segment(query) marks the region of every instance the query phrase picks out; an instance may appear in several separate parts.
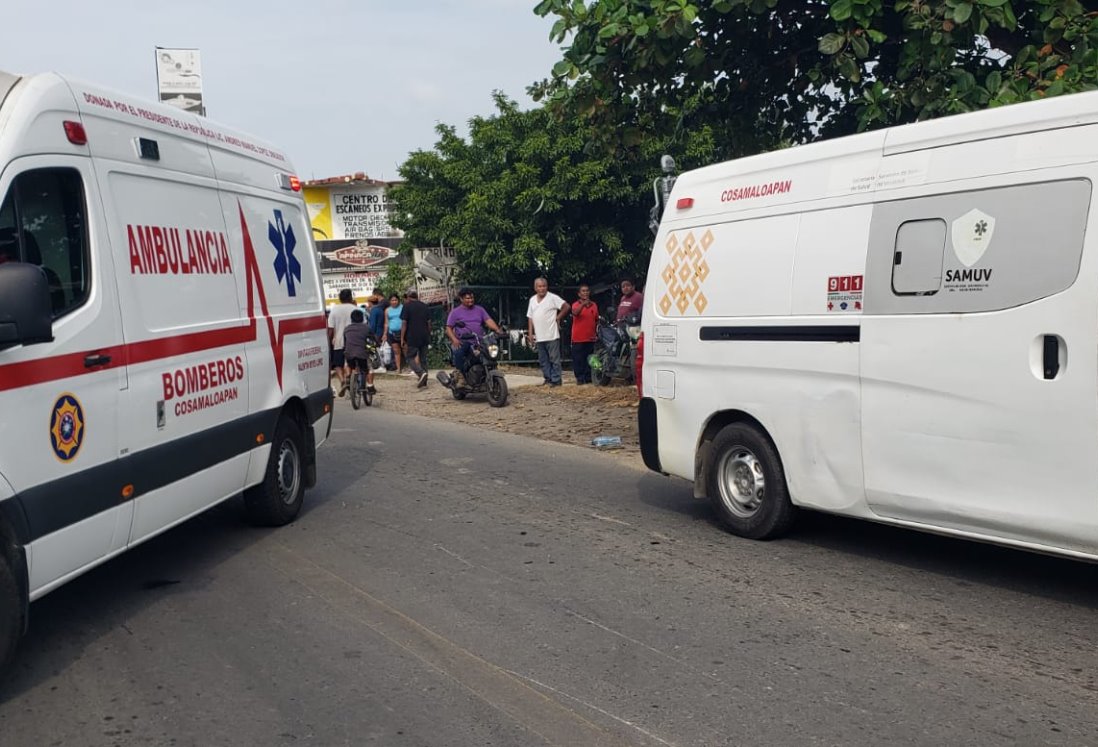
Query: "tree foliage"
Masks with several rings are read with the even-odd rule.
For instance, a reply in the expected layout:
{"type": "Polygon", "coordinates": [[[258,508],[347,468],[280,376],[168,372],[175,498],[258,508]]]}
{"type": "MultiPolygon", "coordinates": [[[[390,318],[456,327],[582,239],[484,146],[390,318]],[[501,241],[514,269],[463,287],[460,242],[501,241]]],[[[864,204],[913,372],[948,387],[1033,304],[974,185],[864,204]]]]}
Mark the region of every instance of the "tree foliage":
{"type": "Polygon", "coordinates": [[[374,291],[388,299],[393,293],[402,298],[405,291],[414,288],[415,282],[412,266],[404,263],[393,262],[388,265],[385,273],[376,285],[374,291]]]}
{"type": "Polygon", "coordinates": [[[570,43],[549,77],[530,90],[559,113],[582,115],[611,142],[630,144],[652,133],[674,133],[709,128],[721,157],[727,158],[867,128],[905,122],[1098,87],[1098,13],[1075,0],[548,0],[540,1],[534,12],[557,18],[551,36],[557,43],[570,43]]]}
{"type": "Polygon", "coordinates": [[[544,108],[522,111],[514,101],[495,93],[495,115],[471,119],[468,139],[460,137],[452,126],[441,124],[436,127],[439,139],[433,149],[413,152],[399,170],[404,183],[391,191],[397,207],[392,223],[405,231],[405,241],[419,247],[446,246],[455,249],[465,283],[527,285],[535,274],[545,274],[555,283],[608,278],[636,270],[649,248],[645,199],[651,200],[645,172],[627,159],[584,152],[592,133],[569,119],[556,119],[544,108]]]}

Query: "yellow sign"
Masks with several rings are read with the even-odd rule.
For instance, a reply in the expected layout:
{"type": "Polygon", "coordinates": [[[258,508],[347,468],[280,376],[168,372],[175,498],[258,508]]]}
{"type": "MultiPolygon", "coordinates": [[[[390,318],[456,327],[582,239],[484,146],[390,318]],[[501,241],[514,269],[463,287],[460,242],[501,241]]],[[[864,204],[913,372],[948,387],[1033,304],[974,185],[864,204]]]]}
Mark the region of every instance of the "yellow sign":
{"type": "Polygon", "coordinates": [[[314,240],[321,241],[334,238],[333,233],[329,190],[325,188],[311,188],[307,187],[302,190],[312,227],[314,240]]]}

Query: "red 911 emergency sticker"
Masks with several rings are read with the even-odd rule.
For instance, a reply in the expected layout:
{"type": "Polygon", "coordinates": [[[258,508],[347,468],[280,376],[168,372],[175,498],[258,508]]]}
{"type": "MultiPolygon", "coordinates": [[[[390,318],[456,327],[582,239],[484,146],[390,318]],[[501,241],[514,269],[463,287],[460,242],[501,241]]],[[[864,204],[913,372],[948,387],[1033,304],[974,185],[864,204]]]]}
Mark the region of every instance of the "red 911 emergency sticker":
{"type": "Polygon", "coordinates": [[[78,453],[82,444],[86,430],[84,412],[80,403],[73,394],[65,393],[60,396],[54,404],[50,419],[49,435],[52,448],[56,457],[63,462],[71,461],[78,453]]]}
{"type": "Polygon", "coordinates": [[[827,306],[827,312],[849,312],[862,310],[863,292],[863,275],[847,275],[828,277],[827,306]]]}

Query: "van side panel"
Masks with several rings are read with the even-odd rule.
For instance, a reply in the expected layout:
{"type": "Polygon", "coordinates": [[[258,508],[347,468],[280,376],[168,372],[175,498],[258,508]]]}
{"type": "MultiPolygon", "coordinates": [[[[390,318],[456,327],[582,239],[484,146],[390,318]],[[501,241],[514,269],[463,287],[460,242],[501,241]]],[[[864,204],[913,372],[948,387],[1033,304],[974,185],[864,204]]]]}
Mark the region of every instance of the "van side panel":
{"type": "MultiPolygon", "coordinates": [[[[326,321],[321,311],[323,298],[316,253],[302,195],[278,188],[277,169],[229,150],[211,145],[211,153],[221,185],[221,208],[233,244],[243,247],[244,272],[236,278],[240,317],[255,320],[256,334],[244,347],[251,375],[249,382],[252,412],[272,412],[276,417],[286,402],[299,401],[309,426],[325,420],[314,432],[318,444],[327,436],[327,416],[320,404],[329,394],[328,372],[329,366],[326,321]],[[246,185],[225,178],[250,179],[246,185]],[[262,172],[269,178],[257,183],[262,172]]],[[[264,448],[254,452],[247,480],[250,485],[261,480],[268,450],[264,448]]]]}
{"type": "Polygon", "coordinates": [[[827,312],[829,279],[835,275],[859,276],[863,273],[869,209],[849,209],[673,228],[658,235],[646,291],[646,351],[645,394],[656,401],[660,464],[667,472],[692,479],[698,442],[713,417],[731,410],[745,414],[765,427],[783,456],[791,491],[796,502],[839,510],[862,504],[858,343],[846,339],[857,333],[857,310],[827,312]],[[822,334],[836,339],[816,340],[822,334]]]}
{"type": "Polygon", "coordinates": [[[998,538],[1088,553],[1098,552],[1098,475],[1093,454],[1098,453],[1098,355],[1098,260],[1086,225],[1095,218],[1089,179],[1095,169],[1074,167],[951,185],[952,192],[878,204],[874,210],[867,275],[867,309],[862,332],[863,421],[866,485],[869,504],[878,516],[998,538]],[[937,278],[925,278],[919,294],[899,294],[890,287],[910,251],[935,251],[939,257],[937,278]],[[914,220],[939,219],[946,228],[933,245],[894,250],[899,227],[914,220]]]}

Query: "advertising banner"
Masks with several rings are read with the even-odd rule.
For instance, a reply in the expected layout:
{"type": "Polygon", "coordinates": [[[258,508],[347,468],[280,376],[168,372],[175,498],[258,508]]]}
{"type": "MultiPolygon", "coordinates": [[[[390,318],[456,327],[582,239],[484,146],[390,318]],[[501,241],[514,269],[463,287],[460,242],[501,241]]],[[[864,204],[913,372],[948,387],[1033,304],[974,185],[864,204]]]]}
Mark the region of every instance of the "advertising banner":
{"type": "Polygon", "coordinates": [[[389,219],[391,204],[384,187],[374,187],[334,188],[329,190],[332,239],[372,239],[387,238],[394,235],[389,219]]]}
{"type": "Polygon", "coordinates": [[[204,116],[206,112],[203,101],[199,53],[198,49],[172,49],[156,47],[156,59],[159,100],[188,112],[204,116]]]}
{"type": "Polygon", "coordinates": [[[367,297],[372,294],[377,284],[384,275],[384,271],[373,271],[369,272],[327,273],[322,275],[326,306],[338,303],[339,292],[345,288],[351,289],[355,296],[355,304],[364,304],[367,297]]]}

